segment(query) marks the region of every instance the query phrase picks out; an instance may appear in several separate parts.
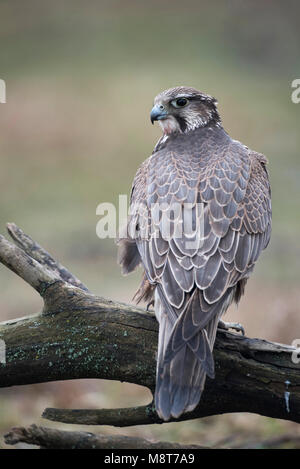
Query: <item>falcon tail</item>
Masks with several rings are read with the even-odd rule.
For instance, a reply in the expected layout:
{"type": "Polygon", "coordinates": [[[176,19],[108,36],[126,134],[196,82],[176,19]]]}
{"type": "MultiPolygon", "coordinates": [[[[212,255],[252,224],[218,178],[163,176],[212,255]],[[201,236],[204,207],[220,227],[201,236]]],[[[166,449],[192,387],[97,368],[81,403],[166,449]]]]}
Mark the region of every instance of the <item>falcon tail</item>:
{"type": "MultiPolygon", "coordinates": [[[[214,345],[219,318],[226,308],[228,301],[228,296],[223,297],[218,303],[214,305],[214,314],[209,315],[210,317],[207,323],[200,329],[195,327],[194,332],[188,341],[181,340],[181,344],[172,355],[169,351],[176,327],[183,320],[170,320],[170,314],[169,307],[164,299],[162,294],[156,291],[155,300],[155,310],[157,318],[160,324],[159,329],[159,336],[156,381],[155,402],[155,407],[158,414],[162,419],[166,421],[173,417],[178,418],[181,414],[192,411],[199,403],[207,375],[214,379],[214,363],[212,355],[213,345],[214,345]]],[[[191,301],[179,319],[188,314],[193,302],[191,301]]]]}

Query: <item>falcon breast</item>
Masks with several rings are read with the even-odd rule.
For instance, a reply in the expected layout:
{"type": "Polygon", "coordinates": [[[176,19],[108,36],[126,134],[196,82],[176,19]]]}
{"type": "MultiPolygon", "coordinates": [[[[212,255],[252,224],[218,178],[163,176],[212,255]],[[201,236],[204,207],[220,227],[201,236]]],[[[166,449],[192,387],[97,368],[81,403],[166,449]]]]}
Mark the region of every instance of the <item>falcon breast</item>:
{"type": "Polygon", "coordinates": [[[269,242],[271,230],[271,196],[265,157],[230,137],[223,128],[215,99],[192,88],[181,86],[164,91],[157,96],[150,116],[152,123],[157,120],[164,132],[150,157],[144,161],[138,170],[132,186],[127,233],[119,243],[119,261],[125,274],[132,271],[140,264],[144,270],[143,282],[137,294],[138,299],[153,300],[159,327],[155,400],[156,411],[163,420],[179,417],[182,413],[191,411],[198,405],[205,383],[206,375],[214,378],[214,362],[212,354],[219,320],[233,301],[239,301],[247,281],[261,252],[269,242]]]}

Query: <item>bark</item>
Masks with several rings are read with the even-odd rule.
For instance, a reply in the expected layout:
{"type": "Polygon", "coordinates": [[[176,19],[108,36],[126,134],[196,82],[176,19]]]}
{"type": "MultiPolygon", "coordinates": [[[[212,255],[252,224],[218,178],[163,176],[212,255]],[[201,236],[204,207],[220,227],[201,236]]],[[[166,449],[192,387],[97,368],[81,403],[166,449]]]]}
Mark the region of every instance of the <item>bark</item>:
{"type": "MultiPolygon", "coordinates": [[[[153,393],[155,385],[155,362],[158,326],[153,314],[136,307],[95,296],[73,275],[57,262],[41,247],[14,225],[10,224],[8,229],[17,246],[0,236],[0,261],[15,272],[39,292],[44,301],[43,311],[37,315],[0,323],[0,338],[6,343],[6,363],[0,363],[0,387],[11,386],[59,380],[86,378],[97,378],[130,382],[148,387],[153,393]]],[[[200,404],[193,412],[183,415],[179,421],[232,412],[251,412],[271,417],[300,422],[300,380],[299,365],[292,362],[293,347],[238,335],[219,329],[214,350],[216,374],[215,380],[208,379],[200,404]]],[[[68,409],[45,409],[44,418],[70,423],[124,426],[161,423],[150,402],[150,405],[124,409],[72,410],[68,409]]]]}
{"type": "Polygon", "coordinates": [[[24,443],[32,445],[36,445],[44,449],[124,449],[206,449],[202,446],[196,445],[181,445],[177,443],[163,442],[152,442],[142,438],[125,436],[121,435],[113,436],[94,434],[88,432],[66,431],[43,427],[39,427],[33,424],[28,428],[21,427],[13,428],[5,437],[6,444],[14,445],[18,443],[24,443]]]}

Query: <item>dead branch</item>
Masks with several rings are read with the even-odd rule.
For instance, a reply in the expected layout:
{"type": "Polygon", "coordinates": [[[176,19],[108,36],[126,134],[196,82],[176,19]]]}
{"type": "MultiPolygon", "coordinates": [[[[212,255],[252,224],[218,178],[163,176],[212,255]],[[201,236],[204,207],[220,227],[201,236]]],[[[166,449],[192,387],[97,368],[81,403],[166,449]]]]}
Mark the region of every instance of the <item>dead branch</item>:
{"type": "MultiPolygon", "coordinates": [[[[8,229],[18,247],[0,235],[0,261],[15,272],[39,292],[44,301],[43,312],[38,315],[0,323],[0,338],[6,343],[6,363],[0,363],[0,387],[81,378],[97,378],[130,382],[148,387],[153,393],[155,384],[155,361],[158,327],[154,316],[138,308],[95,296],[80,281],[57,262],[41,247],[14,225],[10,224],[8,229]]],[[[289,346],[246,337],[220,330],[217,336],[214,353],[216,365],[216,380],[208,380],[199,407],[192,412],[184,415],[179,420],[185,420],[231,412],[251,412],[271,417],[300,422],[300,380],[299,365],[292,362],[291,355],[295,349],[289,346]]],[[[92,410],[46,409],[44,415],[48,419],[70,423],[124,426],[161,423],[151,404],[130,409],[104,409],[92,410]]]]}
{"type": "Polygon", "coordinates": [[[89,291],[87,287],[76,277],[71,273],[61,264],[57,261],[43,248],[37,243],[29,236],[22,231],[16,224],[12,223],[7,223],[7,230],[11,237],[17,245],[31,257],[37,261],[42,265],[48,268],[61,279],[72,285],[76,286],[86,291],[89,291]]]}
{"type": "Polygon", "coordinates": [[[44,449],[112,449],[116,448],[121,449],[206,449],[202,446],[192,445],[181,445],[176,443],[164,442],[151,442],[143,438],[123,436],[111,436],[96,434],[85,432],[65,431],[32,425],[28,428],[20,427],[14,428],[4,437],[6,444],[13,445],[21,442],[32,445],[36,445],[44,449]]]}
{"type": "Polygon", "coordinates": [[[284,447],[296,449],[299,449],[300,445],[300,436],[296,434],[284,434],[279,436],[274,437],[260,440],[248,440],[244,442],[234,445],[230,444],[230,449],[278,449],[284,447]]]}

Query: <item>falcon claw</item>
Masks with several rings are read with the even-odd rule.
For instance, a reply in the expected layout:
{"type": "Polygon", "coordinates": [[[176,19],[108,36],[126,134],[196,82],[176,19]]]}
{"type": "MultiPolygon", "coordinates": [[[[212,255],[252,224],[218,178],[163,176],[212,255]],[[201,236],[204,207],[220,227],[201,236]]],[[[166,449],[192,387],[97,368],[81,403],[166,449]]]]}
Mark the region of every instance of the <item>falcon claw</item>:
{"type": "Polygon", "coordinates": [[[146,306],[146,311],[149,312],[150,305],[151,306],[155,307],[154,306],[154,300],[151,300],[146,306]]]}
{"type": "Polygon", "coordinates": [[[240,324],[239,323],[227,322],[220,320],[218,324],[218,328],[227,330],[228,331],[231,329],[235,330],[237,332],[241,332],[241,333],[244,337],[245,333],[245,331],[244,327],[240,324]]]}

